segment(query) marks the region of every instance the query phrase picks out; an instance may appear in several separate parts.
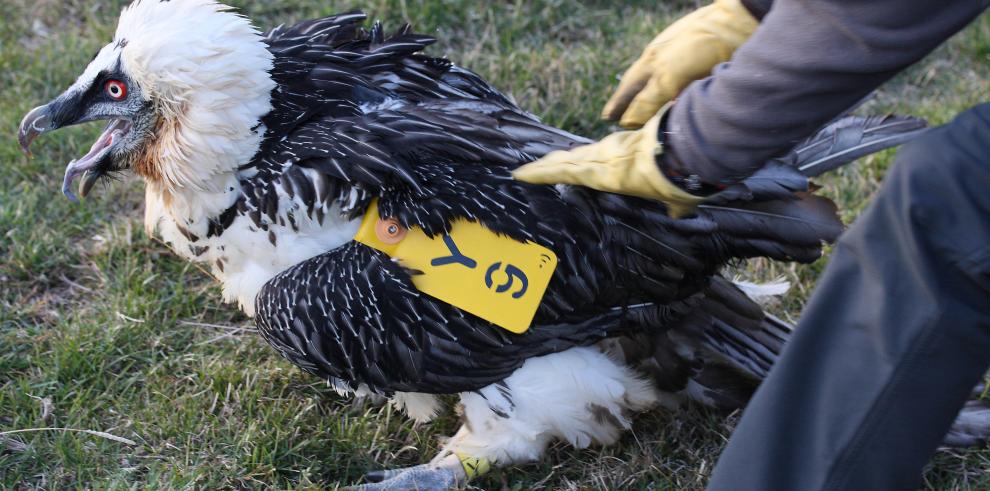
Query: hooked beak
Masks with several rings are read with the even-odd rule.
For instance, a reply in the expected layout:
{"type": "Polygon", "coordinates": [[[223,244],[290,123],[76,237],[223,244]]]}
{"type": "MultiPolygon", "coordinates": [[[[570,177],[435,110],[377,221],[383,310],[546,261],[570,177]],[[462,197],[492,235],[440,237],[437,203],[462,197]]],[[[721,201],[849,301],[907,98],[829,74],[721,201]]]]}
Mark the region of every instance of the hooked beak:
{"type": "MultiPolygon", "coordinates": [[[[114,144],[130,131],[132,124],[128,119],[112,118],[103,133],[92,146],[89,152],[81,158],[72,160],[66,167],[62,188],[62,193],[72,201],[77,203],[78,199],[70,187],[77,176],[83,176],[79,188],[80,195],[86,196],[103,173],[99,169],[110,157],[110,153],[114,144]]],[[[64,95],[54,101],[31,110],[22,120],[18,134],[18,140],[23,151],[30,157],[30,145],[39,135],[59,128],[93,120],[98,117],[78,115],[78,102],[71,96],[64,95]]]]}
{"type": "Polygon", "coordinates": [[[51,112],[48,105],[44,105],[32,109],[22,120],[19,129],[18,136],[18,140],[22,150],[27,156],[31,157],[30,145],[37,137],[43,133],[53,130],[51,112]]]}

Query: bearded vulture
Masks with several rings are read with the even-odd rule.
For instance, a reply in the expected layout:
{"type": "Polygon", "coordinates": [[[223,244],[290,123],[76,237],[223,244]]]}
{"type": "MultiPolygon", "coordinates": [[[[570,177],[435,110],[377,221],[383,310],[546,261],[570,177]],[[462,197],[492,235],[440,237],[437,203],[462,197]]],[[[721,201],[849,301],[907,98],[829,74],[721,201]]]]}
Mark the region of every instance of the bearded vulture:
{"type": "Polygon", "coordinates": [[[67,164],[62,191],[75,200],[71,185],[80,176],[79,194],[85,196],[99,179],[128,170],[146,182],[145,224],[184,258],[209,265],[223,286],[223,295],[253,317],[262,336],[290,362],[332,383],[340,391],[385,395],[417,420],[428,420],[440,410],[437,394],[459,394],[463,425],[431,464],[370,475],[366,489],[446,489],[487,468],[537,459],[552,440],[563,439],[578,447],[615,442],[634,414],[654,406],[662,394],[722,408],[739,408],[771,365],[790,327],[769,315],[741,289],[719,274],[726,265],[752,256],[807,263],[820,257],[822,245],[843,230],[831,201],[814,195],[808,178],[916,135],[924,122],[903,117],[843,118],[753,176],[710,199],[689,219],[673,220],[660,203],[573,187],[523,184],[510,179],[512,169],[550,152],[589,141],[544,124],[472,72],[443,59],[419,54],[435,40],[404,27],[388,35],[379,23],[363,30],[364,14],[352,12],[258,32],[247,19],[210,0],[138,0],[122,11],[116,34],[63,94],[25,116],[18,135],[25,150],[39,134],[86,121],[107,120],[107,128],[84,156],[67,164]],[[412,281],[417,272],[380,251],[353,240],[368,209],[375,202],[380,218],[435,238],[445,236],[456,219],[477,223],[505,237],[549,248],[559,260],[528,330],[517,334],[418,290],[412,281]]]}

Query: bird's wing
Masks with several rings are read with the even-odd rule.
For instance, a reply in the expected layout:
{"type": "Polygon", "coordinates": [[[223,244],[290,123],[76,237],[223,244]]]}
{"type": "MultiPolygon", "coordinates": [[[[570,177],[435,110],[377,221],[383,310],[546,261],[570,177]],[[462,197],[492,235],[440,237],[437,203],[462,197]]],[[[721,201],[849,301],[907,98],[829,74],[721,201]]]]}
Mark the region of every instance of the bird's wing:
{"type": "Polygon", "coordinates": [[[621,311],[586,317],[583,322],[544,326],[518,336],[417,291],[402,267],[377,250],[353,242],[304,262],[281,273],[263,287],[256,299],[256,321],[263,336],[287,358],[304,369],[321,376],[341,379],[356,385],[361,382],[376,392],[406,391],[436,393],[451,393],[478,389],[503,379],[530,357],[550,353],[593,342],[618,328],[621,311]]]}
{"type": "MultiPolygon", "coordinates": [[[[515,113],[478,102],[444,100],[405,108],[372,112],[353,117],[313,118],[267,148],[251,193],[259,210],[280,210],[268,196],[287,196],[304,204],[298,212],[316,214],[357,194],[344,211],[356,216],[364,212],[369,198],[378,197],[380,213],[431,235],[443,234],[455,219],[469,219],[517,240],[537,242],[555,251],[560,262],[530,330],[519,336],[412,289],[409,273],[369,247],[353,242],[291,268],[264,286],[256,301],[258,327],[287,357],[311,371],[385,391],[451,392],[471,390],[504,378],[528,358],[594,342],[621,329],[662,324],[687,310],[671,304],[703,285],[709,265],[691,256],[691,245],[680,233],[649,235],[637,231],[637,223],[616,221],[602,214],[593,192],[571,189],[566,200],[555,187],[531,185],[511,179],[511,169],[546,152],[561,132],[543,127],[515,113]]],[[[258,219],[275,221],[259,211],[258,219]]]]}

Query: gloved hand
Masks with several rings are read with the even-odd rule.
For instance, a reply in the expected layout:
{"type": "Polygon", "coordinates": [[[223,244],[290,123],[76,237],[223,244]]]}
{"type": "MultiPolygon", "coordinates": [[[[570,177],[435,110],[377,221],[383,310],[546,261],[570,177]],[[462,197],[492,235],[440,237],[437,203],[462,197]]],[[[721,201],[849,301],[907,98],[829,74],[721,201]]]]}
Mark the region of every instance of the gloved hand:
{"type": "Polygon", "coordinates": [[[701,8],[675,22],[659,34],[645,49],[642,55],[624,74],[618,88],[604,108],[602,117],[607,120],[620,119],[620,126],[631,128],[640,127],[693,81],[708,76],[715,65],[730,59],[734,51],[749,38],[758,26],[758,21],[739,0],[716,0],[711,4],[701,8]]]}
{"type": "Polygon", "coordinates": [[[688,214],[704,199],[688,193],[673,183],[663,175],[656,161],[662,150],[658,140],[659,125],[664,111],[656,115],[640,130],[616,132],[598,142],[582,146],[566,151],[555,151],[532,163],[521,166],[513,172],[513,177],[522,181],[538,184],[571,184],[584,186],[603,191],[629,195],[662,201],[667,205],[669,216],[679,218],[688,214]]]}

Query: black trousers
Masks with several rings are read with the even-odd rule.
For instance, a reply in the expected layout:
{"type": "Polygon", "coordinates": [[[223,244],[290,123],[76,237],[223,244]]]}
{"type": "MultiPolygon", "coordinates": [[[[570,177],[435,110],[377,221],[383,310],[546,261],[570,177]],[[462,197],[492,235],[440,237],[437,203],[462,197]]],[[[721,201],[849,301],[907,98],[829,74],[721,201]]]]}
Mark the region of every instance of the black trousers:
{"type": "Polygon", "coordinates": [[[915,490],[920,484],[922,471],[973,388],[990,364],[990,104],[983,104],[960,115],[952,123],[934,129],[901,149],[875,201],[840,239],[829,264],[779,362],[752,399],[713,472],[708,489],[720,491],[777,490],[915,490]]]}

